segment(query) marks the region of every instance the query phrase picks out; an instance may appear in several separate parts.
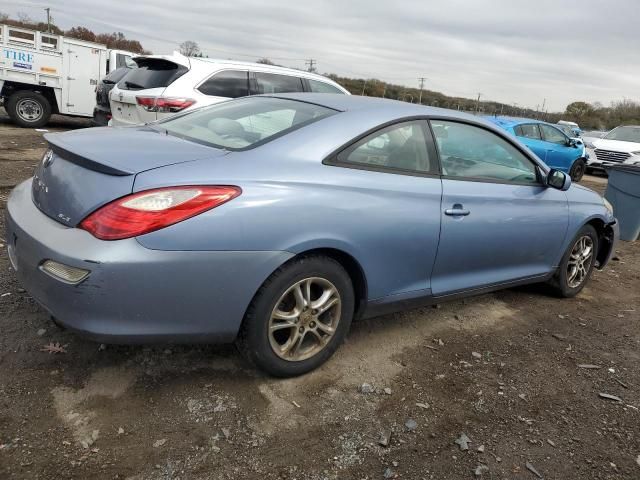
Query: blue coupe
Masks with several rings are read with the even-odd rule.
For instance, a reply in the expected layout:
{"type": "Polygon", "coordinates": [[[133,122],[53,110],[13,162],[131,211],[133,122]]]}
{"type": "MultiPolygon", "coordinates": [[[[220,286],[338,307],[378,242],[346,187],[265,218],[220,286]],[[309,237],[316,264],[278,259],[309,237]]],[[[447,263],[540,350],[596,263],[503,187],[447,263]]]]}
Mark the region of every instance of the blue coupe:
{"type": "Polygon", "coordinates": [[[568,173],[575,182],[580,181],[585,173],[588,156],[583,142],[579,139],[570,137],[556,125],[532,119],[503,117],[487,116],[486,119],[502,128],[515,136],[550,167],[568,173]]]}
{"type": "Polygon", "coordinates": [[[330,94],[284,94],[236,99],[138,127],[90,129],[46,136],[49,146],[33,177],[15,188],[8,199],[6,236],[11,263],[25,289],[62,325],[103,342],[237,342],[242,352],[256,365],[277,377],[304,374],[327,360],[344,339],[354,318],[381,314],[526,283],[548,282],[558,295],[571,298],[583,289],[594,267],[603,268],[613,252],[618,230],[610,205],[593,191],[573,184],[563,171],[550,168],[506,131],[472,115],[389,100],[330,94]]]}

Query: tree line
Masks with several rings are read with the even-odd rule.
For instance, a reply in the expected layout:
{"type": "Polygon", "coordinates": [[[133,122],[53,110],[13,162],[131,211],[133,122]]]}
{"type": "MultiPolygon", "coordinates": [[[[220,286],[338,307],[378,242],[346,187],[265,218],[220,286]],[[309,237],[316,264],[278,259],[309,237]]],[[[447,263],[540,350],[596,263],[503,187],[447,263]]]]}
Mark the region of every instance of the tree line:
{"type": "MultiPolygon", "coordinates": [[[[628,124],[640,125],[640,103],[626,99],[612,103],[607,108],[601,104],[578,101],[570,103],[564,112],[545,112],[517,105],[485,100],[445,95],[441,92],[389,83],[375,78],[349,78],[330,73],[323,74],[335,81],[353,94],[394,99],[414,103],[487,115],[500,115],[533,118],[554,123],[562,119],[576,122],[584,129],[609,130],[619,125],[628,124]]],[[[50,24],[33,20],[26,14],[20,12],[15,20],[0,11],[0,22],[8,25],[42,31],[49,29],[53,33],[102,44],[111,49],[120,49],[142,54],[149,54],[138,40],[128,39],[122,32],[96,33],[84,26],[75,26],[65,31],[59,27],[51,20],[50,24]]],[[[187,40],[180,45],[180,51],[187,56],[202,57],[206,56],[195,41],[187,40]]],[[[271,65],[278,65],[267,58],[261,58],[256,62],[271,65]]]]}
{"type": "Polygon", "coordinates": [[[8,15],[0,12],[0,23],[6,24],[16,27],[30,29],[45,32],[49,29],[52,33],[82,40],[94,42],[106,45],[110,49],[118,49],[130,51],[134,53],[143,54],[151,53],[144,49],[141,43],[137,40],[128,39],[122,32],[100,33],[96,33],[85,27],[77,26],[65,31],[59,27],[51,20],[49,24],[45,22],[39,22],[34,20],[24,13],[19,13],[16,20],[11,18],[8,15]]]}

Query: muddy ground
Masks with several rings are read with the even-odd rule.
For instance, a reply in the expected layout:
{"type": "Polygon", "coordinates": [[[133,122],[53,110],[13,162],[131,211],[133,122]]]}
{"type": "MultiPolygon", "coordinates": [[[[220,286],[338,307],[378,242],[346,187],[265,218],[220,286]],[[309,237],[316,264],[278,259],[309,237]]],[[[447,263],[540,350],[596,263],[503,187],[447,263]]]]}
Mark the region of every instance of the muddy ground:
{"type": "MultiPolygon", "coordinates": [[[[102,346],[58,329],[16,282],[3,247],[0,254],[0,479],[330,479],[537,479],[572,479],[640,479],[640,243],[622,243],[611,266],[597,273],[581,295],[568,301],[551,297],[544,287],[519,288],[354,324],[347,342],[330,362],[314,373],[292,380],[273,380],[249,368],[231,346],[102,346]],[[47,353],[40,350],[51,342],[62,345],[66,353],[47,353]],[[463,433],[471,439],[467,451],[454,442],[463,433]],[[622,402],[600,398],[599,392],[619,396],[622,402]],[[360,393],[362,383],[373,385],[374,393],[360,393]],[[381,434],[391,435],[387,446],[379,445],[381,434]],[[598,368],[581,368],[585,363],[598,368]]],[[[0,110],[0,208],[4,210],[10,186],[30,175],[44,148],[41,132],[13,127],[0,110]]],[[[57,119],[46,129],[61,130],[86,126],[85,121],[57,119]]],[[[602,192],[607,179],[588,177],[584,183],[602,192]]]]}

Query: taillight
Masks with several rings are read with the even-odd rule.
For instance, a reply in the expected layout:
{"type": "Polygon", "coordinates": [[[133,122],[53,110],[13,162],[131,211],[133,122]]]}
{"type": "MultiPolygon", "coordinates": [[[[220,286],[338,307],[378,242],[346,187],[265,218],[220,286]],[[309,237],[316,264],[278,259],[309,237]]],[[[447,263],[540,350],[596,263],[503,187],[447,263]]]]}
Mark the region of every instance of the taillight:
{"type": "Polygon", "coordinates": [[[175,224],[216,207],[240,195],[241,189],[235,186],[181,186],[156,189],[139,192],[116,200],[104,206],[92,213],[81,222],[79,227],[87,231],[97,238],[104,240],[118,240],[141,235],[175,224]]]}
{"type": "Polygon", "coordinates": [[[137,104],[142,107],[147,111],[151,112],[172,113],[176,113],[189,107],[196,103],[194,99],[184,98],[158,97],[136,96],[137,104]]]}

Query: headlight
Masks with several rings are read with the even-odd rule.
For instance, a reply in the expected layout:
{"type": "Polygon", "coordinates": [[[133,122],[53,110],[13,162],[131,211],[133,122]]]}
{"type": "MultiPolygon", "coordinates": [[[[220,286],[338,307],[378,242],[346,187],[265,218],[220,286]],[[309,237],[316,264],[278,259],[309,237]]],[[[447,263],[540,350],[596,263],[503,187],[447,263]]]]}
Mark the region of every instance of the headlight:
{"type": "Polygon", "coordinates": [[[594,149],[596,148],[594,144],[590,142],[584,142],[585,147],[590,149],[594,149]]]}
{"type": "Polygon", "coordinates": [[[640,156],[640,151],[634,151],[636,152],[631,152],[632,155],[640,156]]]}
{"type": "Polygon", "coordinates": [[[603,196],[603,201],[604,205],[611,214],[613,214],[613,207],[611,203],[605,198],[603,196]]]}

